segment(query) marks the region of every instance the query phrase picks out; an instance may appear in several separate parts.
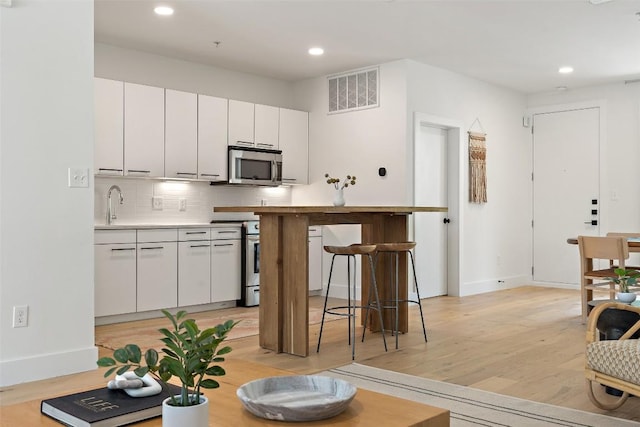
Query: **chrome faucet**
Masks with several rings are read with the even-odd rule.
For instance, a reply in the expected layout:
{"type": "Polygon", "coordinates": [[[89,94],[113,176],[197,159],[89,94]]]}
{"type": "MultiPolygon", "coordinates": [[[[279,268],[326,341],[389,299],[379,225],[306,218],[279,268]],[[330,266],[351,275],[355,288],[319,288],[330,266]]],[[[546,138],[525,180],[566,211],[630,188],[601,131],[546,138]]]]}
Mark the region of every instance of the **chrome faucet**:
{"type": "Polygon", "coordinates": [[[112,185],[109,189],[107,193],[107,204],[106,221],[106,225],[111,225],[113,220],[117,218],[115,211],[112,206],[111,197],[112,191],[115,190],[119,193],[119,203],[123,205],[124,198],[120,187],[116,185],[112,185]]]}

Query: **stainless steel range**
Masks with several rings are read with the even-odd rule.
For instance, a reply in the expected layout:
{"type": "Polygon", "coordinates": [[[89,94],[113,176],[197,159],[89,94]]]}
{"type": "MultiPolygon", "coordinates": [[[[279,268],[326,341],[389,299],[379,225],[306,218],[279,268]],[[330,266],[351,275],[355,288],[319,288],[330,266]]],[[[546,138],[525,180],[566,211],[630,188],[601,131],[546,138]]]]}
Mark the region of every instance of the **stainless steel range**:
{"type": "Polygon", "coordinates": [[[240,305],[246,307],[259,305],[260,295],[260,285],[259,281],[260,271],[260,254],[259,231],[259,221],[247,221],[243,223],[242,232],[242,237],[243,249],[242,256],[243,260],[242,265],[242,284],[240,305]]]}

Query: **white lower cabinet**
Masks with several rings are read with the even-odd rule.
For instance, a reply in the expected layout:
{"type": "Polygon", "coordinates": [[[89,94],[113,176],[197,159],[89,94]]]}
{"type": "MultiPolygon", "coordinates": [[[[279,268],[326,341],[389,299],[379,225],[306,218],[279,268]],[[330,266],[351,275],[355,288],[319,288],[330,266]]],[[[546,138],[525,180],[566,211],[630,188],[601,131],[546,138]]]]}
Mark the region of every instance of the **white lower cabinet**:
{"type": "Polygon", "coordinates": [[[211,302],[217,302],[239,300],[241,296],[241,250],[240,229],[239,227],[228,228],[212,229],[211,254],[211,302]]]}
{"type": "Polygon", "coordinates": [[[322,254],[323,250],[322,241],[322,230],[320,226],[309,227],[308,253],[309,255],[308,267],[309,273],[308,281],[309,291],[317,291],[322,289],[322,254]]]}
{"type": "Polygon", "coordinates": [[[95,288],[94,295],[96,317],[113,315],[136,312],[136,234],[135,230],[95,232],[94,257],[95,268],[94,273],[95,288]]]}
{"type": "Polygon", "coordinates": [[[210,232],[208,228],[206,229],[179,229],[178,257],[178,306],[185,306],[203,304],[209,303],[211,299],[211,270],[211,251],[210,232]]]}
{"type": "Polygon", "coordinates": [[[167,308],[173,308],[177,306],[177,282],[178,278],[177,271],[177,229],[150,229],[150,230],[137,230],[137,311],[143,311],[167,308]]]}

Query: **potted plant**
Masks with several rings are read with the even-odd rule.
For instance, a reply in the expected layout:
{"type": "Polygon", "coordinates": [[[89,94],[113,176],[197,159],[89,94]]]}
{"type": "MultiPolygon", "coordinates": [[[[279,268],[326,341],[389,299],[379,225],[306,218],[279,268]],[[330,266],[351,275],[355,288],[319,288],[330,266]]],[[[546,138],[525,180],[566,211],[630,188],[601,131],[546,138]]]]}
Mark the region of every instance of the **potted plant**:
{"type": "Polygon", "coordinates": [[[334,200],[333,202],[334,206],[344,206],[345,204],[343,189],[351,185],[356,185],[356,177],[351,175],[346,175],[346,180],[341,183],[341,179],[331,177],[327,172],[324,177],[327,178],[327,184],[333,184],[336,191],[334,196],[334,200]]]}
{"type": "Polygon", "coordinates": [[[238,323],[231,320],[211,328],[200,330],[194,319],[186,319],[187,311],[179,311],[175,316],[165,310],[161,311],[171,322],[173,329],[162,328],[158,330],[165,337],[161,339],[165,346],[162,350],[163,355],[161,360],[156,349],[150,349],[145,352],[143,361],[140,347],[135,344],[128,344],[123,348],[115,350],[112,357],[102,357],[97,362],[98,366],[110,368],[104,374],[105,378],[114,373],[121,375],[132,369],[137,376],[141,377],[148,373],[165,384],[174,376],[181,381],[181,394],[166,399],[163,403],[162,415],[164,427],[173,426],[208,426],[208,399],[201,393],[201,389],[219,388],[219,383],[210,377],[225,375],[225,370],[216,363],[224,361],[223,355],[232,351],[230,346],[218,348],[232,328],[238,323]],[[194,421],[186,421],[181,414],[185,412],[199,412],[194,421]]]}
{"type": "Polygon", "coordinates": [[[618,276],[606,278],[617,285],[619,290],[616,294],[616,298],[621,302],[628,303],[632,303],[636,298],[636,294],[630,291],[630,286],[636,285],[639,277],[640,277],[640,272],[633,270],[629,270],[622,268],[618,268],[613,271],[618,276]]]}

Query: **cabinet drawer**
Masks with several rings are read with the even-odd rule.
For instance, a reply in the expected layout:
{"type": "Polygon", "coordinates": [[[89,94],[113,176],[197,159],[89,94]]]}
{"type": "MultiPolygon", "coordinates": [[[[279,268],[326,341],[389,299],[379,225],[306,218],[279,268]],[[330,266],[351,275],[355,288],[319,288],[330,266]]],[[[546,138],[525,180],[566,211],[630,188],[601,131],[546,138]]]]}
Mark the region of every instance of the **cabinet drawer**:
{"type": "Polygon", "coordinates": [[[94,233],[94,243],[97,244],[128,243],[136,243],[136,230],[95,230],[94,233]]]}
{"type": "Polygon", "coordinates": [[[152,242],[158,242],[177,241],[178,233],[178,229],[150,229],[146,230],[137,230],[137,243],[152,242]]]}
{"type": "Polygon", "coordinates": [[[309,237],[315,237],[322,236],[322,226],[310,226],[308,230],[309,237]]]}
{"type": "Polygon", "coordinates": [[[222,228],[211,228],[211,240],[220,240],[237,239],[241,239],[241,231],[240,227],[226,227],[222,228]]]}
{"type": "Polygon", "coordinates": [[[185,241],[200,240],[210,240],[211,233],[209,228],[190,228],[186,229],[178,229],[178,238],[181,242],[185,241]]]}

